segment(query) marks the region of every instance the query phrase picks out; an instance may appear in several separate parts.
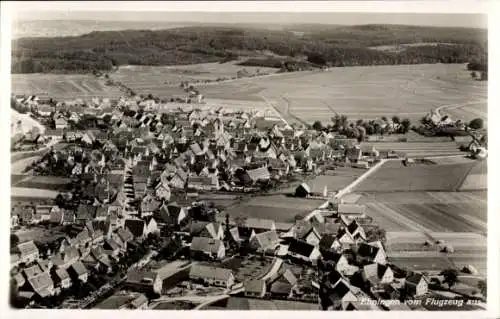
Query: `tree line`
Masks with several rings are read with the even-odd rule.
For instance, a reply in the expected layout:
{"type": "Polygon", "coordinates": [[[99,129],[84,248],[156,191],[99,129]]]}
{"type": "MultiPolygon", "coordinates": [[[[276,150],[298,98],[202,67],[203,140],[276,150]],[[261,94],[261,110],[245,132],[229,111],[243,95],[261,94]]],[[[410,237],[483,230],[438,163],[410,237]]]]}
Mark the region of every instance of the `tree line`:
{"type": "MultiPolygon", "coordinates": [[[[120,65],[167,65],[209,62],[224,62],[236,59],[240,56],[260,55],[256,52],[270,52],[285,58],[281,59],[253,59],[248,61],[247,65],[253,65],[281,67],[282,62],[301,61],[317,66],[338,66],[434,63],[464,63],[484,58],[487,46],[483,39],[482,30],[452,33],[448,30],[440,37],[440,28],[434,29],[433,34],[409,27],[392,32],[390,28],[371,32],[360,32],[356,29],[331,29],[326,33],[322,31],[313,32],[304,37],[298,37],[291,32],[250,29],[214,27],[205,28],[190,27],[156,31],[138,30],[94,32],[82,36],[49,38],[24,38],[13,41],[12,50],[12,73],[53,72],[90,73],[96,70],[108,71],[120,65]],[[411,46],[400,52],[390,52],[375,50],[369,46],[376,44],[391,44],[402,43],[397,34],[410,34],[414,32],[413,38],[409,37],[402,39],[411,43],[425,41],[448,42],[445,44],[411,46]],[[418,32],[423,32],[422,36],[418,37],[418,32]],[[353,38],[347,37],[350,31],[353,38]]],[[[289,71],[296,67],[288,67],[289,71]]]]}

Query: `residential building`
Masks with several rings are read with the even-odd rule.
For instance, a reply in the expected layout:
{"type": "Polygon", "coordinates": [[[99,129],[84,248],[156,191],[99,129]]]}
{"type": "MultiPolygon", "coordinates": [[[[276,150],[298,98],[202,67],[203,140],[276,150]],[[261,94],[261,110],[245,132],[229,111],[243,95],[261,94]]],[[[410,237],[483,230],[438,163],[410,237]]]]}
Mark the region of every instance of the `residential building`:
{"type": "Polygon", "coordinates": [[[20,254],[20,261],[26,264],[29,264],[35,261],[39,258],[39,251],[33,241],[29,241],[27,242],[21,243],[17,245],[17,248],[20,254]]]}
{"type": "Polygon", "coordinates": [[[247,297],[252,297],[263,298],[266,293],[266,281],[257,279],[253,279],[246,282],[245,281],[244,288],[244,295],[247,297]]]}
{"type": "Polygon", "coordinates": [[[387,256],[383,248],[373,245],[361,243],[358,248],[356,256],[359,263],[364,264],[376,263],[381,264],[386,264],[387,256]]]}
{"type": "Polygon", "coordinates": [[[89,273],[87,269],[81,261],[76,261],[69,267],[68,272],[73,276],[74,280],[79,280],[84,283],[88,280],[89,273]]]}
{"type": "Polygon", "coordinates": [[[405,292],[408,297],[416,297],[424,295],[428,292],[428,279],[422,274],[418,274],[418,273],[410,276],[406,278],[404,288],[405,292]]]}
{"type": "Polygon", "coordinates": [[[220,240],[202,237],[193,237],[190,248],[191,256],[195,258],[207,258],[220,260],[225,257],[225,247],[222,241],[220,240]]]}
{"type": "Polygon", "coordinates": [[[319,249],[315,246],[302,241],[296,240],[292,240],[288,248],[288,255],[293,258],[309,263],[315,264],[321,256],[319,249]]]}
{"type": "Polygon", "coordinates": [[[222,287],[226,288],[230,288],[234,283],[235,279],[233,275],[231,270],[223,268],[202,265],[198,264],[193,264],[189,273],[189,278],[192,280],[197,280],[201,281],[210,285],[222,287]]]}
{"type": "Polygon", "coordinates": [[[375,263],[371,264],[363,266],[363,278],[371,283],[372,286],[377,286],[381,284],[387,284],[391,283],[394,279],[394,274],[392,270],[389,266],[375,263]]]}
{"type": "Polygon", "coordinates": [[[257,251],[262,252],[269,252],[274,253],[280,242],[278,234],[275,230],[254,234],[250,239],[249,244],[251,248],[257,251]]]}

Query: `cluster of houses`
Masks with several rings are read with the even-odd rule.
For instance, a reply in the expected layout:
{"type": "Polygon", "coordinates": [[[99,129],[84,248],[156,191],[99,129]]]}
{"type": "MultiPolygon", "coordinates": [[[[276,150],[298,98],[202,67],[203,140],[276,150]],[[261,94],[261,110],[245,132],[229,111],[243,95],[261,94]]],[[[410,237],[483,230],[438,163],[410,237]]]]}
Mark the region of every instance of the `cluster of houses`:
{"type": "MultiPolygon", "coordinates": [[[[322,279],[304,286],[286,266],[278,267],[265,278],[253,279],[243,283],[243,293],[249,297],[297,298],[309,290],[329,297],[324,309],[347,309],[360,306],[354,301],[393,289],[393,294],[402,290],[415,296],[425,292],[424,284],[409,277],[399,287],[395,282],[382,244],[378,241],[368,241],[361,222],[365,216],[364,206],[348,202],[327,203],[310,214],[306,219],[291,225],[283,225],[272,220],[248,218],[228,225],[216,219],[208,220],[195,203],[177,204],[174,198],[180,194],[191,194],[194,202],[199,192],[259,190],[270,180],[278,181],[295,172],[314,172],[320,165],[332,162],[352,163],[367,168],[377,157],[390,156],[373,148],[365,149],[354,140],[329,133],[293,129],[277,120],[245,112],[194,108],[188,105],[176,108],[163,109],[143,100],[135,104],[126,99],[92,101],[91,107],[69,102],[48,105],[27,101],[38,116],[52,118],[56,128],[45,131],[45,137],[67,142],[70,146],[58,151],[51,150],[38,166],[72,178],[81,190],[78,194],[64,194],[66,201],[76,203],[74,207],[60,207],[56,205],[24,205],[12,207],[11,227],[29,227],[36,224],[66,226],[71,230],[42,253],[33,241],[20,243],[11,255],[12,277],[19,291],[29,298],[56,295],[68,288],[76,281],[85,282],[93,271],[110,273],[126,251],[165,228],[174,228],[188,249],[190,260],[201,262],[172,268],[171,263],[129,271],[126,285],[132,289],[160,294],[173,285],[186,279],[229,290],[236,284],[234,272],[212,264],[231,256],[232,247],[246,247],[250,254],[261,254],[274,257],[277,264],[285,261],[317,267],[321,264],[329,264],[328,285],[322,279]],[[371,285],[368,292],[353,284],[351,279],[359,275],[371,285]],[[89,127],[85,129],[74,129],[83,123],[89,127]]],[[[295,193],[302,197],[315,195],[306,184],[300,184],[295,193]]],[[[128,305],[143,297],[127,295],[121,299],[128,305]]]]}

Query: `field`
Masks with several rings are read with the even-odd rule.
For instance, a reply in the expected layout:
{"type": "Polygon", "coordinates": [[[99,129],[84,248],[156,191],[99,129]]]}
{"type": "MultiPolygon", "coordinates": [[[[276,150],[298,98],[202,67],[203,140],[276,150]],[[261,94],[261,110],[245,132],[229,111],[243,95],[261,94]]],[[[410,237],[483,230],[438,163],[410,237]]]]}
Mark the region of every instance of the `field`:
{"type": "MultiPolygon", "coordinates": [[[[336,112],[347,115],[349,119],[371,119],[395,115],[410,118],[414,124],[432,108],[445,105],[451,106],[442,112],[455,118],[469,121],[475,117],[487,118],[487,83],[473,80],[464,65],[452,64],[408,65],[333,68],[328,71],[311,71],[284,73],[225,81],[219,82],[201,83],[206,80],[235,76],[237,71],[245,68],[250,74],[257,73],[257,68],[239,66],[232,63],[208,63],[195,65],[162,67],[134,66],[122,67],[110,76],[140,93],[151,93],[164,97],[179,96],[185,94],[179,87],[181,80],[202,81],[195,84],[207,100],[212,100],[221,103],[225,100],[245,101],[250,108],[256,102],[271,104],[277,108],[287,120],[297,121],[297,117],[306,122],[321,121],[328,121],[336,112]]],[[[115,97],[122,94],[117,88],[104,86],[103,82],[95,77],[83,75],[29,74],[14,74],[12,78],[13,93],[38,94],[45,92],[57,99],[82,98],[97,96],[115,97]]],[[[258,68],[263,73],[277,71],[274,69],[258,68]]]]}
{"type": "Polygon", "coordinates": [[[47,74],[37,74],[12,74],[11,80],[12,84],[12,91],[14,94],[39,95],[47,95],[57,100],[64,101],[79,98],[88,100],[94,97],[101,97],[116,98],[124,94],[118,88],[114,87],[106,86],[103,81],[91,75],[47,74]]]}
{"type": "Polygon", "coordinates": [[[406,167],[398,160],[385,162],[377,171],[376,171],[359,185],[356,190],[358,192],[376,192],[380,191],[387,192],[404,192],[427,191],[455,191],[459,189],[470,172],[477,166],[486,165],[486,162],[471,161],[446,164],[414,164],[406,167]]]}
{"type": "Polygon", "coordinates": [[[418,232],[388,232],[386,245],[388,256],[390,261],[401,267],[412,269],[418,271],[426,271],[431,272],[440,270],[451,267],[460,270],[465,266],[470,265],[477,269],[480,275],[485,276],[487,271],[487,265],[486,261],[487,253],[487,244],[486,237],[473,233],[465,233],[461,232],[451,233],[432,232],[426,235],[418,232]],[[439,248],[433,244],[429,246],[424,245],[425,241],[429,239],[428,235],[435,240],[440,240],[454,248],[454,252],[448,254],[439,252],[439,248]]]}
{"type": "MultiPolygon", "coordinates": [[[[365,172],[366,170],[348,167],[338,167],[333,171],[329,171],[328,175],[320,175],[316,176],[311,180],[304,182],[310,186],[313,192],[318,192],[322,194],[325,186],[326,186],[329,194],[337,191],[343,188],[348,185],[365,172]]],[[[297,184],[292,187],[285,188],[282,192],[293,194],[298,184],[297,184]]]]}
{"type": "Polygon", "coordinates": [[[357,202],[367,204],[367,214],[371,217],[384,229],[389,232],[414,231],[427,233],[434,232],[472,232],[485,234],[487,229],[487,203],[484,192],[402,192],[398,193],[376,193],[366,194],[357,202]]]}
{"type": "Polygon", "coordinates": [[[198,86],[202,86],[210,83],[205,83],[205,81],[213,81],[217,79],[230,79],[237,76],[237,72],[245,70],[249,75],[258,74],[269,74],[274,73],[278,70],[274,68],[240,66],[236,64],[241,61],[235,61],[224,63],[207,63],[173,66],[121,66],[118,71],[112,74],[112,78],[121,82],[139,91],[149,92],[152,82],[156,91],[164,86],[177,88],[176,92],[180,92],[179,86],[182,81],[188,81],[198,86]]]}
{"type": "Polygon", "coordinates": [[[25,178],[20,179],[18,176],[14,175],[14,177],[11,181],[11,185],[19,188],[23,188],[41,190],[47,189],[53,191],[66,191],[70,190],[71,186],[71,179],[53,176],[25,176],[25,178]]]}
{"type": "Polygon", "coordinates": [[[273,195],[271,196],[258,196],[253,198],[248,201],[224,211],[224,214],[227,213],[233,218],[240,217],[244,217],[268,219],[272,219],[278,222],[287,222],[294,221],[295,216],[299,215],[303,217],[325,202],[324,200],[303,199],[290,197],[283,195],[273,195]]]}
{"type": "Polygon", "coordinates": [[[16,187],[11,187],[11,197],[17,199],[26,199],[28,198],[32,200],[39,199],[54,199],[60,193],[57,191],[45,189],[39,189],[16,187]]]}
{"type": "Polygon", "coordinates": [[[364,142],[360,145],[368,147],[373,147],[380,151],[388,151],[392,150],[398,152],[406,154],[406,156],[411,157],[445,156],[450,155],[459,155],[464,153],[459,150],[457,143],[452,141],[444,142],[442,141],[438,142],[430,140],[431,141],[413,142],[364,142]]]}
{"type": "MultiPolygon", "coordinates": [[[[236,100],[259,101],[263,97],[280,109],[287,119],[297,116],[308,122],[329,120],[336,112],[347,115],[351,119],[366,119],[396,115],[410,118],[414,123],[431,109],[443,105],[455,105],[455,109],[448,111],[453,117],[467,120],[479,116],[486,118],[487,83],[472,80],[464,65],[454,65],[434,64],[432,65],[408,65],[334,68],[328,71],[309,71],[293,73],[279,74],[272,76],[241,79],[224,83],[203,86],[200,90],[205,97],[220,99],[230,98],[236,100]],[[459,106],[476,101],[476,105],[459,106]]],[[[147,86],[163,92],[165,85],[151,80],[147,86]]],[[[173,92],[179,92],[178,88],[172,88],[173,92]]]]}
{"type": "Polygon", "coordinates": [[[319,310],[318,304],[299,302],[295,301],[277,300],[269,300],[250,298],[234,297],[230,297],[225,305],[219,308],[230,310],[319,310]]]}

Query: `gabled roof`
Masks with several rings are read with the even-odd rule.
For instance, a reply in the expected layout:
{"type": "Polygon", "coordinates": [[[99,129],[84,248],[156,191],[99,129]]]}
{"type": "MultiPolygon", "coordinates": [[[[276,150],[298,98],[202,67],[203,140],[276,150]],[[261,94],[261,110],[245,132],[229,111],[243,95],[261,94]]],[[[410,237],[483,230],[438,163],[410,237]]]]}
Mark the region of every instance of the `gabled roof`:
{"type": "Polygon", "coordinates": [[[272,248],[273,245],[277,245],[279,241],[279,239],[278,234],[273,229],[272,231],[268,231],[256,234],[255,237],[260,247],[264,249],[268,248],[272,248]]]}
{"type": "Polygon", "coordinates": [[[365,265],[363,268],[364,273],[367,278],[376,278],[381,279],[384,275],[389,267],[389,266],[376,263],[372,263],[372,264],[365,265]]]}
{"type": "Polygon", "coordinates": [[[29,279],[37,276],[43,273],[43,271],[41,267],[37,264],[36,264],[32,266],[24,269],[24,273],[26,277],[27,278],[29,279]]]}
{"type": "Polygon", "coordinates": [[[427,283],[427,279],[424,275],[419,273],[416,273],[406,278],[405,282],[414,285],[418,285],[422,279],[426,281],[427,283]]]}
{"type": "Polygon", "coordinates": [[[190,248],[193,251],[208,252],[206,253],[216,254],[219,250],[221,246],[224,246],[222,241],[217,239],[208,238],[202,237],[194,237],[192,240],[190,248]]]}
{"type": "Polygon", "coordinates": [[[263,280],[250,280],[246,282],[245,282],[244,286],[245,290],[245,292],[260,293],[264,290],[266,286],[266,282],[263,280]]]}
{"type": "Polygon", "coordinates": [[[128,242],[132,240],[133,240],[133,235],[128,228],[120,228],[117,232],[118,237],[124,242],[128,242]]]}
{"type": "Polygon", "coordinates": [[[378,252],[379,252],[379,248],[375,246],[370,245],[363,243],[361,243],[358,249],[357,254],[362,257],[367,257],[371,259],[375,258],[378,252]]]}
{"type": "Polygon", "coordinates": [[[211,279],[227,281],[232,275],[232,271],[228,269],[210,266],[208,266],[197,264],[193,264],[191,268],[189,276],[191,277],[206,278],[211,278],[211,279]]]}
{"type": "Polygon", "coordinates": [[[262,167],[260,168],[259,168],[248,170],[246,172],[250,178],[250,179],[254,181],[263,180],[269,179],[271,175],[267,167],[262,167]]]}
{"type": "Polygon", "coordinates": [[[265,219],[247,218],[244,222],[244,227],[254,229],[262,229],[271,230],[275,227],[274,220],[269,219],[265,219]]]}
{"type": "Polygon", "coordinates": [[[39,252],[37,247],[32,240],[27,242],[21,243],[17,245],[17,247],[22,256],[23,255],[28,255],[39,252]]]}
{"type": "Polygon", "coordinates": [[[309,257],[313,251],[315,247],[306,242],[295,240],[293,240],[290,244],[288,250],[290,252],[303,256],[309,257]]]}
{"type": "Polygon", "coordinates": [[[80,204],[78,207],[77,211],[76,216],[77,219],[88,220],[93,219],[95,216],[96,210],[96,206],[88,205],[84,204],[80,204]]]}
{"type": "Polygon", "coordinates": [[[81,261],[76,261],[69,267],[73,269],[73,271],[79,276],[88,273],[88,271],[84,265],[81,261]]]}
{"type": "Polygon", "coordinates": [[[126,219],[124,227],[127,229],[135,236],[133,237],[140,237],[144,235],[144,231],[145,223],[143,220],[137,219],[126,219]]]}

